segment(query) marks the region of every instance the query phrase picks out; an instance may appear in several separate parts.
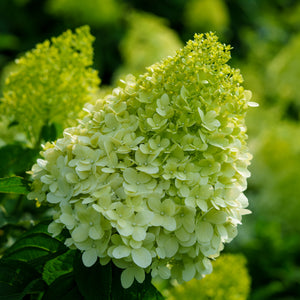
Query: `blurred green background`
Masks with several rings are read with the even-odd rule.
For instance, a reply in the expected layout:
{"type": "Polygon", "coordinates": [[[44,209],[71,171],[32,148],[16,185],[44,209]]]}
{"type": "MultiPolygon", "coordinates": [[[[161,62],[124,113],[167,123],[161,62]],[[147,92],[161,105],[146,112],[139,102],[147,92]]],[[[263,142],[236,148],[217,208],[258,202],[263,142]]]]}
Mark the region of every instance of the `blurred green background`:
{"type": "MultiPolygon", "coordinates": [[[[166,56],[171,55],[196,33],[215,31],[222,42],[233,46],[231,66],[241,69],[245,81],[244,86],[252,91],[254,101],[259,103],[261,107],[250,109],[247,118],[249,145],[254,156],[250,170],[252,174],[247,193],[253,214],[245,217],[243,226],[239,226],[239,235],[231,244],[226,246],[225,252],[236,255],[237,261],[231,261],[223,268],[218,266],[211,280],[215,286],[208,282],[184,287],[161,286],[171,300],[186,296],[192,299],[281,299],[287,300],[300,299],[300,113],[300,22],[300,1],[293,0],[123,0],[0,0],[0,99],[6,76],[14,66],[13,61],[46,39],[87,23],[96,39],[94,43],[94,67],[99,73],[103,88],[99,91],[105,91],[118,84],[118,80],[129,73],[136,74],[143,73],[146,67],[166,56]],[[216,294],[207,292],[216,289],[216,294]],[[237,268],[242,259],[243,266],[237,268]],[[224,291],[230,291],[231,298],[224,291]],[[188,289],[192,294],[184,294],[188,289]]],[[[39,153],[28,142],[25,134],[8,115],[1,114],[0,119],[0,177],[14,175],[27,176],[25,171],[29,169],[39,153]]],[[[2,195],[0,197],[0,254],[14,242],[15,238],[35,220],[46,216],[49,212],[42,209],[38,210],[22,196],[2,195]]],[[[57,128],[48,127],[42,132],[44,140],[54,140],[59,134],[59,123],[57,128]]]]}

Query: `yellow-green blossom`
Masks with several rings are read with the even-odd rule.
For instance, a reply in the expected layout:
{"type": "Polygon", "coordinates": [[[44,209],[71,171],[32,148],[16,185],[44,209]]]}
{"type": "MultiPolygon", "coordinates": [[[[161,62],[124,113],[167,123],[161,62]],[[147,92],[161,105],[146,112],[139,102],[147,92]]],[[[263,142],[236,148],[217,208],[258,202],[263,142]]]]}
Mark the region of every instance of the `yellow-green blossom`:
{"type": "Polygon", "coordinates": [[[247,213],[247,198],[242,194],[246,187],[246,178],[250,175],[247,169],[251,158],[246,143],[247,136],[244,118],[248,107],[249,95],[241,85],[243,80],[238,70],[232,69],[226,64],[230,57],[230,47],[220,44],[214,34],[195,35],[195,40],[187,43],[186,47],[161,62],[148,68],[148,72],[137,79],[130,75],[113,93],[91,105],[86,106],[87,113],[78,126],[65,129],[63,138],[45,145],[41,158],[33,168],[33,191],[29,195],[30,199],[37,198],[39,202],[50,202],[57,211],[48,230],[55,234],[66,227],[72,235],[65,244],[83,250],[83,263],[90,267],[98,258],[103,265],[110,260],[124,270],[121,277],[122,286],[128,287],[136,280],[142,283],[146,272],[164,279],[173,278],[180,282],[202,277],[212,271],[210,259],[218,256],[226,243],[231,241],[237,233],[237,225],[241,223],[242,215],[247,213]]]}
{"type": "Polygon", "coordinates": [[[175,285],[173,289],[162,291],[168,300],[184,299],[207,300],[211,299],[218,300],[244,300],[248,299],[251,280],[246,265],[246,259],[240,254],[223,254],[217,261],[213,262],[214,272],[199,281],[199,280],[194,279],[190,281],[179,285],[175,285]]]}
{"type": "Polygon", "coordinates": [[[90,34],[88,26],[78,28],[74,34],[69,30],[65,32],[57,38],[53,38],[37,45],[35,49],[26,53],[20,58],[16,60],[16,68],[7,76],[3,90],[2,109],[6,115],[18,122],[29,135],[33,143],[39,138],[40,131],[43,125],[47,125],[54,122],[65,125],[70,125],[70,121],[76,119],[78,114],[82,108],[84,103],[91,101],[93,94],[97,91],[100,81],[96,71],[91,68],[93,61],[93,51],[92,44],[94,37],[90,34]]]}

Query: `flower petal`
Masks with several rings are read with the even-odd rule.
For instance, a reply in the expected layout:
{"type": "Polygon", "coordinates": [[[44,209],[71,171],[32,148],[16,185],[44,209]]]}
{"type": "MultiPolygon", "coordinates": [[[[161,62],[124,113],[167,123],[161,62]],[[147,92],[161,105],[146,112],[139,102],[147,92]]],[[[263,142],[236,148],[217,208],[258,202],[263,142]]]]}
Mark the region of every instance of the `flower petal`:
{"type": "Polygon", "coordinates": [[[152,257],[149,251],[146,249],[142,247],[143,248],[133,249],[131,253],[132,257],[132,258],[135,264],[142,268],[146,268],[147,267],[151,264],[152,260],[152,257]]]}
{"type": "Polygon", "coordinates": [[[124,245],[119,245],[121,246],[117,246],[113,251],[112,254],[114,257],[118,259],[123,258],[129,256],[130,252],[130,248],[124,245]]]}
{"type": "Polygon", "coordinates": [[[205,243],[210,241],[212,237],[214,232],[213,227],[210,223],[206,222],[203,222],[201,221],[197,224],[196,229],[196,233],[197,239],[200,243],[204,242],[205,243]]]}
{"type": "Polygon", "coordinates": [[[97,260],[97,254],[96,249],[92,248],[92,249],[87,250],[83,252],[82,256],[82,260],[83,264],[87,267],[91,267],[97,260]]]}
{"type": "Polygon", "coordinates": [[[121,284],[124,289],[126,289],[130,287],[133,283],[134,279],[134,273],[132,269],[133,268],[129,268],[127,269],[126,269],[122,272],[121,277],[121,284]]]}

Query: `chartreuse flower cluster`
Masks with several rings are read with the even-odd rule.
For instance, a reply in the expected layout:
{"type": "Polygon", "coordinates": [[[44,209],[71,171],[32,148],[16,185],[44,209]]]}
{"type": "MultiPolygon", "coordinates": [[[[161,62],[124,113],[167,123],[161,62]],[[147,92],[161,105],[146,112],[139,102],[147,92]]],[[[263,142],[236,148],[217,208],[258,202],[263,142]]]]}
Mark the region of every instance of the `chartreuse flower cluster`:
{"type": "Polygon", "coordinates": [[[244,300],[248,299],[251,281],[246,265],[246,259],[240,254],[223,254],[220,258],[213,263],[214,272],[201,280],[194,279],[188,282],[175,286],[174,288],[167,291],[166,294],[168,300],[184,299],[203,300],[211,300],[209,299],[218,300],[244,300]]]}
{"type": "Polygon", "coordinates": [[[88,114],[82,119],[77,127],[65,129],[63,138],[45,145],[42,156],[33,167],[33,189],[28,198],[53,204],[56,212],[48,230],[55,236],[64,228],[68,229],[71,237],[66,240],[67,245],[81,250],[84,265],[91,266],[99,259],[102,265],[112,260],[115,265],[124,269],[120,279],[124,288],[130,287],[134,280],[142,283],[146,273],[151,272],[151,276],[165,279],[174,278],[180,282],[202,277],[212,271],[211,258],[217,257],[223,248],[223,243],[231,241],[237,234],[237,225],[241,223],[242,215],[249,212],[245,208],[248,204],[243,192],[246,188],[247,167],[251,158],[246,145],[247,138],[244,117],[249,104],[250,92],[244,90],[240,73],[225,63],[230,59],[230,47],[221,44],[213,33],[198,35],[173,57],[168,58],[148,68],[148,72],[138,78],[128,76],[121,87],[115,89],[112,94],[87,107],[88,114]]]}
{"type": "Polygon", "coordinates": [[[81,111],[83,104],[91,100],[93,95],[97,90],[100,81],[98,77],[97,72],[90,67],[93,62],[93,49],[92,44],[94,37],[90,34],[88,26],[78,28],[74,34],[69,30],[65,32],[57,38],[52,38],[51,42],[48,40],[40,44],[16,61],[16,66],[6,79],[3,90],[2,109],[6,115],[14,118],[25,130],[33,142],[37,141],[42,126],[52,123],[57,123],[66,125],[68,120],[76,119],[79,111],[81,111]]]}

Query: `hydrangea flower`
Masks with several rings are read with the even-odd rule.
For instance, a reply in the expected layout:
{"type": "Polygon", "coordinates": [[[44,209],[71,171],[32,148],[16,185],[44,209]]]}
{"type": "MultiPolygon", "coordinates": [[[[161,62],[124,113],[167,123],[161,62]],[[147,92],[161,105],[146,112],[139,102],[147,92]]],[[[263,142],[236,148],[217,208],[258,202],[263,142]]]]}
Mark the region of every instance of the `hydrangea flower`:
{"type": "Polygon", "coordinates": [[[90,33],[89,26],[84,26],[76,29],[74,33],[70,30],[68,30],[59,36],[46,41],[36,46],[33,50],[26,52],[23,56],[16,60],[15,68],[10,72],[6,78],[0,108],[1,113],[8,116],[18,123],[27,134],[30,141],[33,145],[38,141],[41,129],[45,125],[56,123],[67,126],[75,124],[75,120],[82,109],[83,104],[93,100],[98,90],[98,86],[100,82],[97,72],[91,68],[93,61],[93,49],[92,45],[94,38],[90,33]]]}
{"type": "Polygon", "coordinates": [[[238,70],[233,69],[226,64],[230,57],[230,47],[220,43],[213,33],[198,35],[176,54],[148,68],[148,72],[138,78],[129,75],[121,87],[115,89],[112,94],[87,107],[88,114],[81,120],[79,126],[65,129],[63,138],[45,145],[41,159],[33,166],[32,173],[34,180],[29,198],[51,203],[56,210],[53,221],[48,228],[55,236],[65,227],[71,233],[65,244],[83,251],[83,263],[89,267],[99,258],[101,265],[111,260],[115,265],[123,269],[121,280],[123,287],[128,288],[136,278],[139,283],[144,280],[145,272],[164,279],[173,278],[180,282],[202,277],[212,271],[211,259],[218,256],[226,243],[231,241],[237,234],[237,225],[241,223],[242,215],[249,213],[247,200],[243,193],[246,188],[246,179],[250,175],[247,169],[251,158],[246,143],[247,136],[244,118],[250,102],[250,93],[241,86],[243,79],[238,70]]]}

